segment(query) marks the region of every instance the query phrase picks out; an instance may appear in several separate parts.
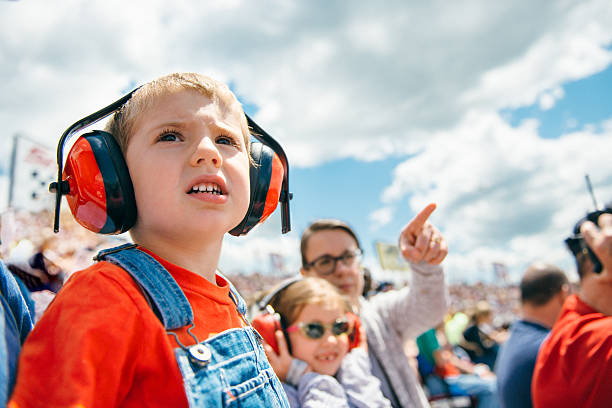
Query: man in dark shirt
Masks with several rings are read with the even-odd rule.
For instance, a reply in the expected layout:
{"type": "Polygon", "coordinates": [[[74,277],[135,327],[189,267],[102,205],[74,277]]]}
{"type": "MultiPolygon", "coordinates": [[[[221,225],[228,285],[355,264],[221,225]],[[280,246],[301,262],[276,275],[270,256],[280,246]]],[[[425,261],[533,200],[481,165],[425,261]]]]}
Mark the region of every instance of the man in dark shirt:
{"type": "Polygon", "coordinates": [[[557,319],[569,290],[568,280],[564,272],[555,266],[542,263],[534,263],[526,271],[521,281],[520,287],[521,293],[521,319],[513,323],[508,340],[502,346],[495,367],[498,383],[498,392],[502,408],[522,407],[532,407],[531,388],[531,383],[538,350],[541,344],[557,319]]]}

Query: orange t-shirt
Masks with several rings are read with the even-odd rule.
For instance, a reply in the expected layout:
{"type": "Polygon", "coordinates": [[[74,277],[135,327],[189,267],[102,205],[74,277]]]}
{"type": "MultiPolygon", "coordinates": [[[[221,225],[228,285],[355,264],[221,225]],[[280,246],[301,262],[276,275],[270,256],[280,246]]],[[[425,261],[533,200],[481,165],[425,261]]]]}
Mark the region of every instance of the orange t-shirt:
{"type": "MultiPolygon", "coordinates": [[[[125,270],[108,262],[100,262],[71,276],[28,337],[21,352],[15,389],[8,407],[188,407],[187,401],[180,372],[172,349],[179,347],[173,336],[168,335],[146,301],[140,289],[125,270]]],[[[225,330],[245,325],[229,295],[229,284],[217,275],[217,286],[196,274],[172,264],[146,251],[153,256],[170,272],[185,294],[194,312],[195,327],[191,331],[201,341],[225,330]]],[[[187,332],[187,326],[174,331],[185,346],[196,342],[187,332]]]]}

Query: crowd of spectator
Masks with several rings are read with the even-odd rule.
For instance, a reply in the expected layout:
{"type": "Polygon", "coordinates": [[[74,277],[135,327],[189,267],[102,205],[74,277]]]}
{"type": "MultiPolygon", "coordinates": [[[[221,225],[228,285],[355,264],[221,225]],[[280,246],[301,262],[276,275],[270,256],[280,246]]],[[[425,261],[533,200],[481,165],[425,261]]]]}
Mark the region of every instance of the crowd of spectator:
{"type": "MultiPolygon", "coordinates": [[[[448,309],[443,323],[427,332],[415,342],[406,342],[406,352],[433,406],[439,406],[434,394],[441,393],[451,398],[464,395],[473,397],[468,406],[497,406],[496,374],[503,371],[504,382],[516,380],[509,371],[508,363],[518,364],[515,357],[505,358],[503,366],[495,367],[499,346],[503,346],[514,323],[514,331],[530,315],[525,312],[528,281],[515,284],[506,282],[501,285],[479,282],[472,284],[448,284],[448,309]],[[473,337],[478,341],[488,336],[494,351],[490,360],[479,360],[470,345],[470,330],[476,333],[473,337]]],[[[52,214],[44,211],[36,214],[11,210],[2,217],[2,244],[0,254],[8,268],[28,286],[36,311],[35,323],[62,285],[73,273],[90,265],[93,257],[99,250],[118,245],[127,238],[94,234],[82,228],[69,216],[63,217],[61,233],[55,235],[48,224],[52,214]]],[[[270,289],[298,274],[274,274],[255,272],[230,273],[226,275],[251,307],[263,298],[270,289]]],[[[405,282],[379,281],[370,270],[366,270],[366,284],[362,294],[367,298],[372,298],[383,292],[400,289],[405,282]]],[[[529,400],[529,381],[522,381],[523,392],[516,392],[518,386],[513,384],[504,398],[529,400]]],[[[527,369],[532,371],[539,343],[535,344],[527,369]]],[[[539,341],[543,339],[555,320],[553,315],[542,331],[539,341]]],[[[526,360],[527,355],[522,352],[521,357],[526,360]]],[[[507,392],[501,387],[499,392],[507,392]]],[[[557,274],[562,277],[560,269],[557,274]]]]}
{"type": "MultiPolygon", "coordinates": [[[[57,234],[53,233],[51,224],[52,214],[48,211],[32,213],[26,211],[12,210],[2,216],[2,243],[0,254],[7,264],[23,265],[26,260],[39,252],[43,254],[48,263],[58,267],[61,271],[63,280],[67,279],[71,274],[90,265],[93,257],[99,250],[127,242],[128,238],[120,236],[106,236],[90,232],[77,224],[69,213],[62,214],[62,226],[57,234]]],[[[493,325],[497,327],[507,327],[518,315],[520,304],[520,296],[518,284],[508,284],[500,285],[478,282],[473,284],[460,283],[448,285],[449,291],[449,311],[451,315],[456,311],[468,312],[480,301],[484,300],[488,302],[493,313],[493,325]]],[[[255,271],[225,273],[248,303],[252,303],[267,290],[290,276],[299,273],[287,274],[272,274],[255,271]]],[[[374,274],[368,296],[381,292],[400,287],[389,280],[377,280],[374,274]]],[[[53,295],[45,290],[40,293],[33,293],[33,298],[40,304],[39,315],[53,295]]]]}

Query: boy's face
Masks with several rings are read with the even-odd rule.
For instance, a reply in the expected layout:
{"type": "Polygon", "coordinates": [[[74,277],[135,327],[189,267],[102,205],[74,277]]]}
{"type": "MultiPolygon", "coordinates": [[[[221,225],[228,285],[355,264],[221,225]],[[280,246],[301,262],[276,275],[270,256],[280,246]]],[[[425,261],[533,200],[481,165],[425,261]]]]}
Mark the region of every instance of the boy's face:
{"type": "Polygon", "coordinates": [[[138,216],[133,232],[139,236],[146,234],[162,235],[167,239],[205,235],[210,237],[227,232],[238,224],[244,216],[248,207],[250,192],[248,155],[241,130],[238,104],[225,109],[195,90],[180,90],[162,96],[142,114],[136,123],[126,153],[126,160],[134,187],[138,216]]]}

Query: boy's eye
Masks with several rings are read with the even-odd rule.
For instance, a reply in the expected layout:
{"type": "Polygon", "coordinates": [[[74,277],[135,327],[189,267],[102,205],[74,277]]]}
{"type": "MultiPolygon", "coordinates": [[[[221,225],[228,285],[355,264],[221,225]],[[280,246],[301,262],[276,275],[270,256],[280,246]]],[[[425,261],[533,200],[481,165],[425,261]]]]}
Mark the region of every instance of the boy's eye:
{"type": "Polygon", "coordinates": [[[173,131],[163,131],[160,135],[158,139],[159,141],[166,142],[176,141],[179,140],[180,135],[177,133],[173,131]]]}
{"type": "Polygon", "coordinates": [[[216,143],[220,144],[229,145],[237,147],[240,145],[235,141],[235,139],[229,136],[225,135],[221,135],[216,138],[216,143]]]}

